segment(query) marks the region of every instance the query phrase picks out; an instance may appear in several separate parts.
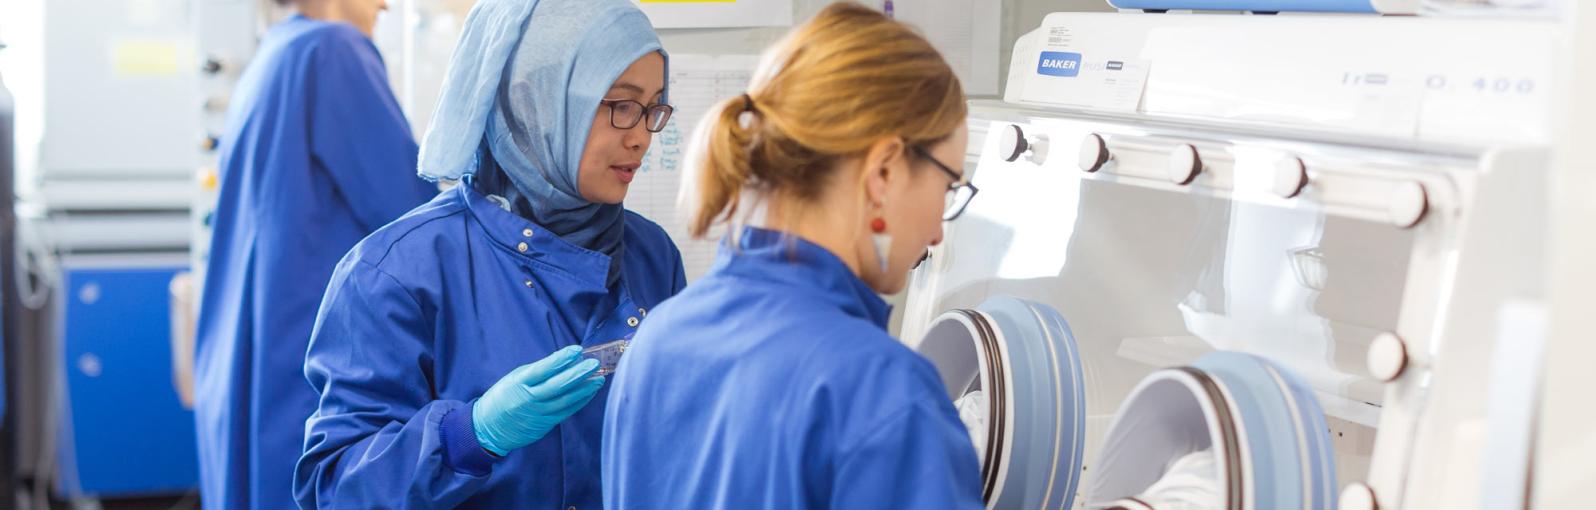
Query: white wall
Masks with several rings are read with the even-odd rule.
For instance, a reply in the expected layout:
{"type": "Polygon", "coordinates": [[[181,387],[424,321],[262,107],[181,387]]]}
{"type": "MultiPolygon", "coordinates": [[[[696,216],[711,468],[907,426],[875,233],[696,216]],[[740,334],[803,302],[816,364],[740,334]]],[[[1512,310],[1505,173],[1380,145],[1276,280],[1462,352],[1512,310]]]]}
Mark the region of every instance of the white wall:
{"type": "MultiPolygon", "coordinates": [[[[781,37],[790,27],[772,27],[766,28],[716,29],[667,29],[659,30],[662,41],[669,52],[680,54],[757,54],[781,37]]],[[[794,0],[795,6],[794,22],[796,23],[811,16],[826,5],[831,4],[831,0],[794,0]]]]}
{"type": "MultiPolygon", "coordinates": [[[[774,28],[726,29],[674,29],[660,30],[663,43],[670,52],[684,54],[757,54],[780,38],[789,28],[774,28]]],[[[1047,13],[1069,11],[1111,11],[1105,0],[989,0],[1002,2],[1003,20],[999,76],[1006,79],[1008,63],[1014,41],[1021,35],[1039,26],[1042,19],[1047,13]]],[[[796,8],[794,22],[800,23],[833,1],[831,0],[795,0],[796,8]]],[[[911,4],[917,0],[895,0],[897,5],[911,4]]]]}

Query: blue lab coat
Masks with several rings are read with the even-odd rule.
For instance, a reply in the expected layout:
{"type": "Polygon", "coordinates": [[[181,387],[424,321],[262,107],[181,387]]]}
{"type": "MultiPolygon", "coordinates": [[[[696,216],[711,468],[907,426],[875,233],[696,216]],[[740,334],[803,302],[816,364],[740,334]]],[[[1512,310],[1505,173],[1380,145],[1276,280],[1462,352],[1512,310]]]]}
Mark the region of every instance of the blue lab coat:
{"type": "Polygon", "coordinates": [[[389,88],[383,61],[371,41],[353,27],[296,16],[270,28],[236,88],[221,145],[220,184],[196,338],[196,420],[204,505],[216,509],[291,509],[293,469],[303,442],[304,421],[315,408],[315,393],[303,380],[304,355],[317,307],[337,261],[362,238],[438,193],[436,186],[415,176],[418,147],[389,88]]]}
{"type": "Polygon", "coordinates": [[[724,246],[711,273],[653,312],[613,375],[604,434],[605,504],[613,508],[859,508],[910,509],[981,508],[979,464],[969,438],[932,364],[885,333],[890,308],[835,255],[810,242],[768,230],[744,229],[737,250],[724,246]]]}
{"type": "Polygon", "coordinates": [[[599,453],[606,388],[592,402],[538,441],[496,459],[476,442],[470,404],[505,374],[572,344],[596,345],[629,336],[654,306],[686,286],[680,253],[660,226],[626,211],[620,280],[606,289],[609,257],[571,244],[495,204],[469,184],[448,191],[363,241],[339,264],[323,303],[305,363],[305,374],[321,395],[319,410],[307,423],[306,451],[298,466],[295,490],[302,508],[439,508],[598,509],[601,504],[599,453]]]}

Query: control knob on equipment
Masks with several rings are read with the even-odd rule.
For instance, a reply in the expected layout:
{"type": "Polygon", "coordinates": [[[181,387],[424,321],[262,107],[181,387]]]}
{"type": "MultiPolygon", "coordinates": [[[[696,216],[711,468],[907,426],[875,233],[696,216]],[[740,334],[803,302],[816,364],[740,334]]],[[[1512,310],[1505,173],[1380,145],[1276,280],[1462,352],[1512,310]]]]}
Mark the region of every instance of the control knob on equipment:
{"type": "Polygon", "coordinates": [[[1402,338],[1392,333],[1383,333],[1376,337],[1370,345],[1367,355],[1367,363],[1370,374],[1379,379],[1386,382],[1393,382],[1403,374],[1409,363],[1409,358],[1405,343],[1402,338]]]}
{"type": "Polygon", "coordinates": [[[1196,147],[1189,144],[1181,144],[1171,151],[1169,157],[1167,165],[1168,176],[1171,181],[1180,185],[1187,185],[1194,181],[1203,169],[1203,163],[1196,147]]]}
{"type": "Polygon", "coordinates": [[[1112,158],[1112,154],[1109,150],[1103,137],[1094,133],[1086,136],[1081,143],[1078,163],[1081,170],[1090,173],[1094,173],[1102,169],[1112,158]]]}
{"type": "Polygon", "coordinates": [[[1418,182],[1405,182],[1391,189],[1387,206],[1387,212],[1390,223],[1395,226],[1402,228],[1410,228],[1416,226],[1424,217],[1428,211],[1428,193],[1423,184],[1418,182]]]}
{"type": "Polygon", "coordinates": [[[1008,162],[1018,161],[1023,155],[1030,154],[1029,161],[1040,164],[1047,157],[1047,136],[1038,134],[1028,138],[1019,125],[1012,124],[1001,130],[998,150],[1002,151],[1003,159],[1008,162]]]}
{"type": "Polygon", "coordinates": [[[1012,162],[1016,161],[1026,152],[1031,149],[1031,145],[1025,136],[1022,128],[1018,125],[1011,124],[1000,133],[1000,150],[1007,151],[1003,158],[1006,162],[1012,162]]]}
{"type": "Polygon", "coordinates": [[[1287,157],[1276,162],[1274,170],[1273,192],[1282,198],[1292,198],[1298,196],[1308,184],[1309,180],[1307,173],[1306,165],[1302,159],[1295,157],[1287,157]]]}
{"type": "Polygon", "coordinates": [[[1353,483],[1345,488],[1339,497],[1339,510],[1378,510],[1380,506],[1371,486],[1361,483],[1353,483]]]}

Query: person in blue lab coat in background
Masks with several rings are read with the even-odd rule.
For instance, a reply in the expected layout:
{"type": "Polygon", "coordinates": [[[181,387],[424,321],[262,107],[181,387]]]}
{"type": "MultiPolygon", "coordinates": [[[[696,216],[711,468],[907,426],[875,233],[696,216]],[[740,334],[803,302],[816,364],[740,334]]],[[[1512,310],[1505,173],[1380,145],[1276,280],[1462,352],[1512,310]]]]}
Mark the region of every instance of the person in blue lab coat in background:
{"type": "Polygon", "coordinates": [[[901,291],[910,269],[942,235],[941,221],[956,217],[973,194],[961,169],[966,147],[965,106],[961,86],[947,63],[919,34],[873,10],[850,2],[830,5],[768,53],[747,94],[724,101],[710,119],[697,178],[699,199],[694,236],[750,207],[764,210],[763,227],[746,227],[729,236],[709,274],[651,313],[614,374],[602,442],[605,504],[613,508],[868,508],[901,509],[981,508],[979,461],[934,366],[887,334],[888,305],[876,294],[901,291]]]}
{"type": "Polygon", "coordinates": [[[593,376],[598,362],[580,358],[581,348],[630,337],[651,308],[686,286],[681,256],[663,229],[620,205],[655,133],[664,128],[672,112],[665,99],[666,56],[647,18],[628,0],[483,0],[469,14],[422,151],[421,172],[429,177],[463,182],[362,241],[342,260],[328,287],[305,360],[305,375],[322,398],[311,420],[294,484],[300,508],[467,508],[598,509],[601,504],[599,453],[605,378],[593,376]]]}
{"type": "Polygon", "coordinates": [[[385,8],[385,0],[297,0],[299,13],[269,28],[235,89],[221,142],[220,185],[196,335],[195,406],[202,500],[208,509],[291,509],[293,470],[303,438],[304,421],[315,408],[315,394],[302,378],[304,355],[319,301],[337,261],[359,240],[435,195],[438,187],[413,175],[418,149],[407,122],[390,89],[384,63],[370,37],[379,9],[385,8]]]}

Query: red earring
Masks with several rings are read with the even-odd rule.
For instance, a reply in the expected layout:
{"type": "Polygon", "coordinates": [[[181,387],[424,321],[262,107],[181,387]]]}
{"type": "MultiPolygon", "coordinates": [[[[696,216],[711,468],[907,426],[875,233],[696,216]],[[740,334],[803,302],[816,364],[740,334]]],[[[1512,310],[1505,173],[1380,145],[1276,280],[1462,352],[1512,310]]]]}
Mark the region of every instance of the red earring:
{"type": "Polygon", "coordinates": [[[871,220],[870,225],[872,232],[871,239],[879,267],[882,272],[888,271],[889,263],[888,253],[891,245],[891,236],[885,233],[886,227],[886,223],[883,218],[878,217],[871,220]]]}

